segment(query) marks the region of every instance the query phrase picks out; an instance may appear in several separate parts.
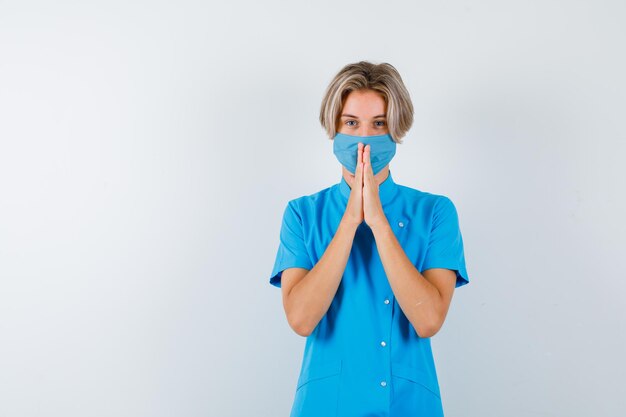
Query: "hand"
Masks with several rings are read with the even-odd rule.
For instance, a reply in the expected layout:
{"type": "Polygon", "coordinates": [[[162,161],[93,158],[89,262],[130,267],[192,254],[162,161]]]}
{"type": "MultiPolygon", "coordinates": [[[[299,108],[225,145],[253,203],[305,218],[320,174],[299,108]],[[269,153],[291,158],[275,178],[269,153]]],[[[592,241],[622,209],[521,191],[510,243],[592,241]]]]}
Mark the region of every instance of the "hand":
{"type": "Polygon", "coordinates": [[[370,157],[371,146],[367,145],[364,149],[362,158],[363,160],[363,176],[362,180],[363,184],[363,190],[362,194],[363,198],[363,207],[364,219],[368,226],[373,229],[378,226],[382,226],[388,222],[383,210],[379,194],[379,186],[374,176],[371,164],[370,157]]]}
{"type": "Polygon", "coordinates": [[[350,185],[351,186],[351,190],[346,209],[344,215],[344,219],[354,226],[360,225],[364,221],[363,200],[362,194],[363,192],[363,185],[362,176],[363,166],[362,161],[363,147],[363,143],[358,143],[358,148],[357,161],[354,179],[350,185]]]}

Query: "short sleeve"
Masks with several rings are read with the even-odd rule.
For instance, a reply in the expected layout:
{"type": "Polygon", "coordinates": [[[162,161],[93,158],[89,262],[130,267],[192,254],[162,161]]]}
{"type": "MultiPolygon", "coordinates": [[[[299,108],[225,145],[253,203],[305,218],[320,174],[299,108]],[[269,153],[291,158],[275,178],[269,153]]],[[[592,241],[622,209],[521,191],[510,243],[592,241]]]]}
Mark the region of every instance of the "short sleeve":
{"type": "Polygon", "coordinates": [[[280,240],[273,269],[270,276],[270,284],[280,288],[282,271],[291,267],[298,267],[310,270],[313,266],[310,259],[304,238],[302,217],[298,211],[297,206],[292,199],[287,205],[284,211],[280,233],[280,240]]]}
{"type": "Polygon", "coordinates": [[[446,268],[455,271],[457,279],[455,287],[459,287],[470,282],[466,269],[464,254],[463,240],[459,224],[458,214],[453,203],[448,197],[442,196],[435,204],[433,215],[431,231],[425,260],[423,264],[422,271],[432,268],[446,268]]]}

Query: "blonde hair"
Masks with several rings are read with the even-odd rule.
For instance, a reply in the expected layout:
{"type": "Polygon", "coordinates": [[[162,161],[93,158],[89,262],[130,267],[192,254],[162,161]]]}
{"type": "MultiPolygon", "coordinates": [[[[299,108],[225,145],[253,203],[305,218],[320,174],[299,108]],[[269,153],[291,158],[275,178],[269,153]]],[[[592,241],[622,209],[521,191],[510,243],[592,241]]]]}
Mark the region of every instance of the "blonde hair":
{"type": "Polygon", "coordinates": [[[414,109],[409,93],[405,86],[399,73],[391,64],[385,63],[375,64],[365,61],[345,65],[337,74],[327,88],[322,101],[319,118],[321,125],[326,131],[330,139],[334,138],[337,132],[337,127],[344,102],[350,92],[357,90],[373,90],[380,94],[386,103],[387,122],[390,135],[396,143],[402,143],[402,139],[406,134],[412,125],[414,109]]]}

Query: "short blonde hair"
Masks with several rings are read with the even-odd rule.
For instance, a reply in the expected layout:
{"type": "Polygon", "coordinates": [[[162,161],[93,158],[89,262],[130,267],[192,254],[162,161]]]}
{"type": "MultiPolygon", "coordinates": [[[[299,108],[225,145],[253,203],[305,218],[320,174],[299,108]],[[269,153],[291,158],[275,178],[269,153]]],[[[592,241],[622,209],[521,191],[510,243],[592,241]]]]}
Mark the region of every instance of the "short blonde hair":
{"type": "Polygon", "coordinates": [[[376,64],[366,61],[361,61],[356,63],[349,64],[343,67],[329,84],[322,101],[319,118],[321,125],[326,131],[330,139],[334,138],[337,132],[337,128],[344,102],[349,93],[356,90],[372,90],[378,92],[385,101],[386,105],[387,122],[390,135],[396,143],[402,143],[402,139],[413,124],[413,105],[408,91],[405,86],[399,73],[391,64],[385,63],[376,64]]]}

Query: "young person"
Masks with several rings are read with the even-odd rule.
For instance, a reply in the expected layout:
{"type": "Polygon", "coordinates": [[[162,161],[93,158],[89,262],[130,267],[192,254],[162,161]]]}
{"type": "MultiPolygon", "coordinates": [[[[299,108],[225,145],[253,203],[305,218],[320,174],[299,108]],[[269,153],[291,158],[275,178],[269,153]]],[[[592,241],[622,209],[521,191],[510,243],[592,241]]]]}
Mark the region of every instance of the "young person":
{"type": "Polygon", "coordinates": [[[456,207],[448,197],[396,184],[388,164],[395,155],[396,145],[413,124],[413,108],[409,94],[397,70],[388,63],[376,64],[363,61],[344,66],[329,84],[321,106],[320,121],[333,142],[333,150],[342,168],[341,182],[318,192],[288,201],[283,216],[278,250],[269,283],[282,289],[283,303],[289,325],[298,334],[307,338],[290,417],[338,417],[379,415],[402,417],[410,415],[443,416],[443,408],[430,340],[443,326],[455,288],[469,283],[456,207]]]}

